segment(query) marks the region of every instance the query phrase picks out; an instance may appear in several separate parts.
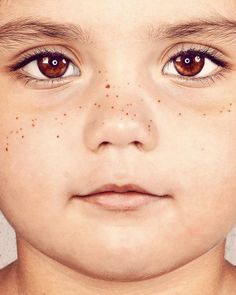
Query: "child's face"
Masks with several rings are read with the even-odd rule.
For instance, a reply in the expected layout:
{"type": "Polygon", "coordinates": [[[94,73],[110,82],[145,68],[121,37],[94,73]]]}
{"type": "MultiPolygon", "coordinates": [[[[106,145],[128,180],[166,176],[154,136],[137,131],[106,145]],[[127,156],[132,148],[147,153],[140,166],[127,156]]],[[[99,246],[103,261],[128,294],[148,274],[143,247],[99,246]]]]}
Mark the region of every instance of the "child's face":
{"type": "MultiPolygon", "coordinates": [[[[44,28],[36,34],[32,34],[36,26],[21,23],[0,31],[1,54],[0,59],[0,149],[0,207],[15,228],[19,236],[46,255],[70,267],[97,277],[119,279],[136,279],[146,276],[152,276],[171,270],[199,257],[223,240],[236,221],[236,82],[236,57],[235,26],[230,34],[219,24],[202,30],[198,26],[190,35],[191,26],[178,27],[176,38],[165,38],[165,26],[195,22],[204,19],[209,21],[221,15],[233,19],[233,1],[213,0],[177,1],[145,0],[114,1],[72,0],[62,1],[36,0],[21,0],[4,2],[1,7],[1,25],[19,19],[30,18],[29,22],[43,22],[44,28]],[[134,183],[158,195],[170,196],[132,211],[113,211],[73,198],[76,194],[86,194],[108,183],[123,184],[134,183]],[[78,26],[90,36],[78,37],[75,28],[69,38],[62,34],[56,38],[49,35],[49,22],[78,26]],[[163,29],[155,31],[160,25],[163,29]]],[[[169,35],[175,31],[168,30],[169,35]]]]}

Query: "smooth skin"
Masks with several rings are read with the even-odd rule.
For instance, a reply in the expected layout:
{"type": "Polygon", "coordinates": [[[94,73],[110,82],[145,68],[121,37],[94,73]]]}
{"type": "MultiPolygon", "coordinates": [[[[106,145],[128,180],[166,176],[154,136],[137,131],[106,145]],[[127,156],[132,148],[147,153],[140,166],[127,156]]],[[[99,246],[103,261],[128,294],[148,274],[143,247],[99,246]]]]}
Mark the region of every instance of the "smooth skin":
{"type": "MultiPolygon", "coordinates": [[[[91,35],[91,41],[56,39],[51,36],[19,43],[1,49],[0,62],[0,168],[0,208],[17,233],[18,260],[1,271],[0,293],[6,295],[74,295],[78,294],[129,295],[198,295],[235,294],[236,284],[235,268],[224,259],[225,238],[236,222],[236,94],[236,42],[228,42],[222,38],[184,37],[173,39],[152,38],[146,31],[152,25],[186,23],[198,18],[210,19],[213,14],[235,19],[236,1],[210,0],[181,1],[177,0],[119,0],[70,0],[64,1],[36,0],[14,0],[0,2],[0,25],[19,18],[44,19],[61,24],[68,23],[80,26],[91,35]],[[176,53],[179,43],[189,46],[210,46],[220,52],[231,67],[221,78],[206,83],[187,81],[161,71],[170,56],[176,53]],[[60,84],[27,82],[15,72],[9,71],[9,67],[19,61],[24,53],[39,47],[52,48],[64,52],[81,71],[81,75],[76,74],[69,76],[60,84]],[[107,183],[115,183],[119,185],[130,183],[138,184],[158,195],[169,194],[169,198],[142,207],[134,211],[110,211],[73,199],[73,195],[87,193],[107,183]]],[[[36,68],[35,64],[23,69],[32,76],[36,68]]]]}

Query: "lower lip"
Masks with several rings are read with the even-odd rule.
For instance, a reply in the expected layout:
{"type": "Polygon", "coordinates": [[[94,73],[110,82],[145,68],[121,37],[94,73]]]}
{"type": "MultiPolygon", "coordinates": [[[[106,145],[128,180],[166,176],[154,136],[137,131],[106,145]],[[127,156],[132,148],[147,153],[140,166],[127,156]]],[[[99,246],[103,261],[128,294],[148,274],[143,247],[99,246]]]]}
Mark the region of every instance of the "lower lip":
{"type": "Polygon", "coordinates": [[[144,206],[150,203],[155,202],[165,197],[163,196],[155,196],[133,192],[121,193],[109,192],[105,192],[89,196],[76,196],[76,198],[82,201],[100,206],[106,209],[113,210],[134,210],[144,206]]]}

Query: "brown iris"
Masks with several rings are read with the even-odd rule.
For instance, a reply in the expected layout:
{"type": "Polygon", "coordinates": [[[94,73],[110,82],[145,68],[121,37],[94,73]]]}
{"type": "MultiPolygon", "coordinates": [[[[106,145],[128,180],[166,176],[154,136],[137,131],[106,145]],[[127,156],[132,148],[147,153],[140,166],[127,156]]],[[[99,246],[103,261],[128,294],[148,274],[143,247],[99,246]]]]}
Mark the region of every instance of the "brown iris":
{"type": "Polygon", "coordinates": [[[49,78],[58,78],[64,75],[68,68],[70,61],[64,57],[59,55],[57,56],[46,56],[38,58],[37,63],[39,69],[42,74],[49,78]]]}
{"type": "Polygon", "coordinates": [[[187,54],[182,54],[175,58],[174,63],[175,68],[181,76],[194,76],[201,72],[202,68],[203,69],[205,62],[205,57],[198,53],[185,53],[187,54]]]}

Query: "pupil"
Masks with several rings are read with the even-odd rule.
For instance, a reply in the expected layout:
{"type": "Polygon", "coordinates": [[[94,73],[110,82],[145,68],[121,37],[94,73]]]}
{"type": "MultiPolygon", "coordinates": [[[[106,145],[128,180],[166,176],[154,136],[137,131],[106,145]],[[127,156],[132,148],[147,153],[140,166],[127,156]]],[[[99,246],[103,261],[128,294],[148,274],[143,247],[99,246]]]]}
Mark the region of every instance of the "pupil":
{"type": "Polygon", "coordinates": [[[53,61],[52,59],[52,64],[53,66],[57,66],[58,64],[58,62],[55,58],[53,61]]]}

